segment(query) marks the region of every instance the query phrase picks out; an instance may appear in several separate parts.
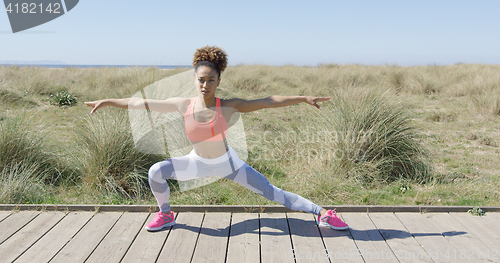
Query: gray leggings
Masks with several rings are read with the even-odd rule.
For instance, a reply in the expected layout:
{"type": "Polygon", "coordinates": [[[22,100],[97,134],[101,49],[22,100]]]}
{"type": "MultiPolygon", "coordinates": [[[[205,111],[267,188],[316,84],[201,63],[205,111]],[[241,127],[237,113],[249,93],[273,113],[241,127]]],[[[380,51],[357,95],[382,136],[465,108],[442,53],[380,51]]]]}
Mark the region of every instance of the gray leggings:
{"type": "Polygon", "coordinates": [[[185,156],[172,158],[155,164],[149,169],[149,184],[154,195],[162,212],[166,212],[170,211],[170,207],[169,200],[170,190],[166,179],[174,179],[183,181],[210,176],[219,176],[233,181],[262,196],[268,199],[279,203],[292,210],[302,211],[318,215],[323,208],[296,194],[284,191],[274,186],[260,173],[245,163],[238,157],[233,149],[230,148],[226,155],[213,159],[206,159],[199,156],[193,151],[189,154],[185,156]]]}

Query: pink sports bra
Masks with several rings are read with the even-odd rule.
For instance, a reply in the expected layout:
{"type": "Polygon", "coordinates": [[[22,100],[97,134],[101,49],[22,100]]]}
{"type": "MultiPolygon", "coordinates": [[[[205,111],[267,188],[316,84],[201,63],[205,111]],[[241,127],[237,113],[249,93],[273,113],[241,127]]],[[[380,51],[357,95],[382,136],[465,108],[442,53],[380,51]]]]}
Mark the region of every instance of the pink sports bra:
{"type": "Polygon", "coordinates": [[[227,136],[228,123],[225,119],[222,113],[220,105],[220,99],[216,97],[216,110],[215,114],[213,118],[210,122],[201,123],[196,121],[194,117],[194,105],[197,97],[194,97],[191,101],[185,116],[184,121],[185,131],[187,136],[189,140],[194,141],[222,141],[227,136]]]}

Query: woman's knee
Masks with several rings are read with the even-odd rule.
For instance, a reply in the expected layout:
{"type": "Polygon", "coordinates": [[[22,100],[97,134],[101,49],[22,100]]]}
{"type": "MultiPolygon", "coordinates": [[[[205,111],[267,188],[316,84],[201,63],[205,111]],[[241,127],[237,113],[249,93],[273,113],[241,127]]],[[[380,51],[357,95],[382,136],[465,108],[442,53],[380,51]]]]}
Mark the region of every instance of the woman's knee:
{"type": "Polygon", "coordinates": [[[173,168],[173,167],[172,163],[170,159],[156,163],[150,167],[149,171],[148,172],[148,176],[150,180],[152,179],[158,181],[163,180],[161,179],[166,179],[172,176],[173,168]]]}
{"type": "Polygon", "coordinates": [[[247,165],[244,169],[244,176],[240,176],[238,183],[249,189],[266,198],[272,200],[274,199],[275,192],[277,188],[269,182],[267,178],[259,172],[253,168],[247,165]]]}

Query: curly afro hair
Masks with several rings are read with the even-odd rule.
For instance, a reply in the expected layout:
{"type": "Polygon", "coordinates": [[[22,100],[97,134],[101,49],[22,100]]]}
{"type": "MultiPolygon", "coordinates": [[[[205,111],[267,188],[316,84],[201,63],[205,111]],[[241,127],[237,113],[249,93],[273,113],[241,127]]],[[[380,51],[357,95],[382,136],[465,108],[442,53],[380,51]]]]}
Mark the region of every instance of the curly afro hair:
{"type": "Polygon", "coordinates": [[[219,78],[222,71],[223,72],[227,66],[227,55],[224,50],[215,46],[207,46],[196,50],[193,59],[193,65],[196,71],[199,66],[208,66],[215,69],[218,72],[219,78]]]}

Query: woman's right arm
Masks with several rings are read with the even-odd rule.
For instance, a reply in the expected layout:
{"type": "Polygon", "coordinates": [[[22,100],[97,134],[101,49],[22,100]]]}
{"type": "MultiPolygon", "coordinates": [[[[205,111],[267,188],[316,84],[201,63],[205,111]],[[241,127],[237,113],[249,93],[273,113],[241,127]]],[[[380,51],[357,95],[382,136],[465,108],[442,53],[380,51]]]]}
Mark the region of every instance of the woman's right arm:
{"type": "Polygon", "coordinates": [[[137,98],[127,98],[123,99],[107,99],[88,102],[83,102],[88,106],[93,108],[90,114],[92,114],[99,109],[109,106],[126,109],[148,109],[154,111],[165,113],[177,111],[182,107],[182,105],[187,103],[190,100],[186,98],[171,98],[164,100],[157,100],[137,98]]]}

